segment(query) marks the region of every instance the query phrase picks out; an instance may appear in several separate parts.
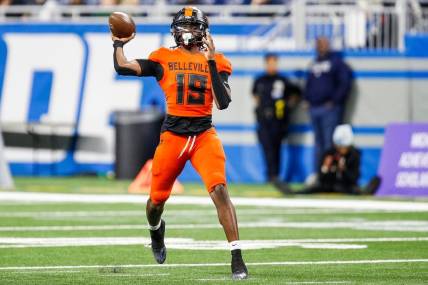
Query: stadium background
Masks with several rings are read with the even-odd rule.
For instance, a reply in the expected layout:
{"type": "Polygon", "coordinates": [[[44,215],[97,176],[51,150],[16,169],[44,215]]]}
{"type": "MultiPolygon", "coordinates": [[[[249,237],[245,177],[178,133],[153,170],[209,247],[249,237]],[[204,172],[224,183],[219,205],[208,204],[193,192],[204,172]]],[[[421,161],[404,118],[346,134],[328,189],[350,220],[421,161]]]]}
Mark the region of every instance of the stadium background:
{"type": "MultiPolygon", "coordinates": [[[[244,257],[250,272],[249,284],[426,284],[428,279],[428,211],[427,162],[428,134],[426,123],[428,116],[427,92],[428,62],[428,2],[412,0],[382,1],[377,0],[269,1],[283,5],[209,5],[201,8],[209,13],[217,49],[225,53],[233,63],[234,73],[231,79],[233,102],[228,110],[215,113],[214,119],[228,156],[228,190],[237,211],[244,257]],[[388,159],[381,159],[380,170],[387,178],[376,196],[347,196],[340,194],[284,195],[271,184],[263,184],[263,166],[260,149],[256,142],[253,103],[250,92],[252,79],[263,70],[263,55],[267,50],[281,54],[280,71],[302,86],[307,68],[314,55],[314,38],[325,34],[354,70],[355,83],[345,119],[354,125],[357,146],[363,150],[362,183],[376,173],[381,153],[386,154],[388,159]],[[387,125],[394,122],[412,123],[392,127],[387,125]]],[[[0,284],[217,284],[230,281],[230,251],[211,200],[193,170],[188,166],[180,178],[186,191],[170,198],[163,216],[167,223],[168,260],[164,265],[154,264],[147,231],[145,207],[147,194],[128,194],[130,180],[110,180],[114,159],[114,111],[163,108],[163,97],[153,79],[118,77],[113,70],[111,41],[106,20],[110,12],[120,10],[131,13],[138,24],[136,37],[125,49],[129,57],[144,57],[161,45],[172,46],[169,28],[172,14],[183,6],[169,5],[183,0],[60,0],[0,0],[0,124],[6,144],[6,155],[14,175],[13,183],[7,175],[0,143],[0,284]]],[[[290,139],[284,145],[284,173],[289,181],[300,182],[311,172],[313,137],[306,110],[300,106],[294,113],[290,139]]],[[[203,2],[240,3],[248,0],[203,0],[203,2]]],[[[291,183],[292,190],[297,190],[302,185],[291,183]]]]}
{"type": "MultiPolygon", "coordinates": [[[[114,154],[114,128],[111,115],[116,111],[146,109],[154,106],[164,111],[164,98],[154,79],[148,78],[128,78],[115,75],[111,59],[112,50],[108,27],[103,19],[85,25],[77,21],[32,23],[13,22],[0,25],[0,85],[1,119],[6,145],[6,153],[14,175],[56,176],[93,173],[103,175],[113,170],[114,154]],[[40,144],[34,150],[34,137],[31,132],[39,134],[40,144]]],[[[400,39],[377,42],[371,47],[361,43],[360,34],[354,40],[347,35],[353,23],[348,23],[355,15],[345,10],[335,22],[324,15],[321,22],[306,20],[304,32],[298,31],[295,19],[285,25],[274,20],[257,24],[241,16],[230,23],[220,24],[222,17],[215,18],[211,28],[218,49],[231,59],[234,70],[231,80],[233,103],[228,111],[215,113],[214,122],[224,143],[228,158],[227,175],[230,182],[264,182],[264,174],[261,151],[256,139],[251,87],[253,78],[263,70],[262,58],[266,50],[276,51],[281,57],[280,65],[281,71],[303,87],[306,69],[314,55],[311,49],[314,39],[321,34],[331,38],[333,46],[339,48],[354,71],[355,81],[345,120],[353,125],[356,136],[356,144],[363,152],[361,183],[365,182],[376,173],[379,162],[385,126],[392,122],[419,122],[428,120],[428,100],[426,96],[428,68],[427,36],[406,30],[400,39]],[[296,38],[298,32],[305,38],[303,46],[296,38]]],[[[284,146],[283,173],[288,181],[301,182],[312,172],[313,137],[306,110],[300,108],[294,112],[290,138],[284,146]]],[[[148,24],[144,18],[137,18],[137,38],[125,48],[129,58],[144,58],[158,46],[173,46],[167,21],[161,24],[148,24]]],[[[179,179],[185,182],[199,181],[197,174],[188,165],[179,179]]],[[[400,9],[381,11],[383,17],[399,17],[400,9]]]]}

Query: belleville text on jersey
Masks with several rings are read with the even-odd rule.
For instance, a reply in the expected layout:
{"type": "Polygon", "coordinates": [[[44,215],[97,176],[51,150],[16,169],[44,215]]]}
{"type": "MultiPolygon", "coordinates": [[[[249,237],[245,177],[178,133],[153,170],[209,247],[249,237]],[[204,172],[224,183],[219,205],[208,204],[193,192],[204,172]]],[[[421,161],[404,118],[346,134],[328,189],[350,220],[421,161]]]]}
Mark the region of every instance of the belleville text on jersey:
{"type": "Polygon", "coordinates": [[[209,73],[209,71],[208,64],[197,63],[193,62],[168,62],[168,67],[169,71],[194,71],[198,72],[209,73]]]}

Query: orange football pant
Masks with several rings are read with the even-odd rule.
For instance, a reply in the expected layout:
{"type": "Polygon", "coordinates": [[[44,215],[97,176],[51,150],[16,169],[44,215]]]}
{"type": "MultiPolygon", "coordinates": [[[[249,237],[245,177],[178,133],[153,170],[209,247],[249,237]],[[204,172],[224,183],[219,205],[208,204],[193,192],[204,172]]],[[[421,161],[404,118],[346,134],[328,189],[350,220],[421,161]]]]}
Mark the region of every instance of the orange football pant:
{"type": "Polygon", "coordinates": [[[174,182],[183,169],[187,161],[190,160],[193,166],[201,177],[206,187],[209,192],[213,191],[215,186],[221,184],[226,185],[225,168],[225,154],[221,142],[216,133],[215,129],[211,128],[195,136],[186,136],[178,135],[168,131],[163,132],[160,137],[160,142],[156,150],[153,161],[152,172],[152,179],[150,197],[152,203],[157,204],[163,203],[169,198],[172,188],[174,182]]]}

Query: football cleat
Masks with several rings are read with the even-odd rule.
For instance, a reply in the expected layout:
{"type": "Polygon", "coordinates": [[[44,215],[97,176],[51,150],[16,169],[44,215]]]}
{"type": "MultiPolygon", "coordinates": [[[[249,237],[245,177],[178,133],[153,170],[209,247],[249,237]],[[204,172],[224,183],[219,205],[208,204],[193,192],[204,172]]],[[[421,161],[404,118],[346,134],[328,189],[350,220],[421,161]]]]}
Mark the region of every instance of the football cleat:
{"type": "Polygon", "coordinates": [[[272,182],[273,186],[283,194],[286,195],[294,194],[293,193],[289,187],[285,182],[278,180],[276,180],[272,182]]]}
{"type": "Polygon", "coordinates": [[[157,263],[162,264],[165,262],[166,258],[166,248],[164,243],[165,229],[165,224],[164,220],[161,220],[161,226],[156,230],[148,230],[150,231],[151,241],[151,246],[154,257],[157,263]]]}
{"type": "Polygon", "coordinates": [[[377,176],[374,176],[369,182],[367,186],[363,189],[362,194],[371,195],[375,194],[377,190],[378,190],[380,186],[382,181],[381,177],[377,176]]]}
{"type": "Polygon", "coordinates": [[[232,256],[231,266],[232,272],[232,279],[235,280],[240,280],[247,279],[248,277],[248,271],[246,266],[242,258],[241,251],[240,249],[236,249],[231,252],[232,256]]]}

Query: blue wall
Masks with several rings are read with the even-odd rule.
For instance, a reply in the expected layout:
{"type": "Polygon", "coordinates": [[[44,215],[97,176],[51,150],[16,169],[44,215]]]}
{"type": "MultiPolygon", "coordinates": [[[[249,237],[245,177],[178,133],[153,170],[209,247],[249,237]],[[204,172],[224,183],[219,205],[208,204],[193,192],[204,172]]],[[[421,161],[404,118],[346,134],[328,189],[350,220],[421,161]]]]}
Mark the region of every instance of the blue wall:
{"type": "MultiPolygon", "coordinates": [[[[227,173],[229,181],[246,183],[264,181],[264,167],[260,146],[254,145],[225,144],[225,150],[228,158],[227,167],[227,173]]],[[[108,33],[108,27],[104,25],[35,24],[2,24],[0,28],[0,101],[1,98],[8,52],[6,44],[3,38],[6,33],[72,33],[84,38],[85,33],[108,33]]],[[[93,172],[103,174],[113,169],[112,163],[77,163],[73,158],[73,153],[69,152],[65,160],[58,163],[20,163],[11,161],[12,172],[16,175],[31,175],[35,173],[42,175],[70,175],[89,172],[93,172]]],[[[290,181],[302,181],[311,171],[313,147],[305,145],[283,145],[283,163],[282,172],[285,178],[290,181]]],[[[50,98],[50,91],[56,74],[44,70],[34,73],[32,93],[30,104],[28,122],[37,121],[47,110],[50,98]]],[[[397,51],[365,52],[351,51],[345,52],[344,56],[383,58],[428,57],[427,47],[428,41],[428,36],[407,36],[406,41],[407,48],[405,54],[397,51]]],[[[377,71],[355,70],[356,80],[363,78],[402,79],[428,79],[428,65],[426,70],[411,71],[413,70],[390,71],[382,69],[377,71]]],[[[381,149],[380,147],[364,146],[361,149],[363,155],[362,168],[362,182],[366,182],[377,170],[381,149]]],[[[156,95],[159,91],[155,81],[150,79],[142,79],[145,88],[140,101],[142,109],[154,103],[159,104],[164,100],[156,95]]],[[[258,25],[215,25],[211,29],[214,34],[231,35],[245,35],[257,29],[258,25]]],[[[137,33],[154,33],[169,34],[169,29],[167,25],[138,25],[137,33]]],[[[237,126],[225,123],[217,126],[219,131],[232,132],[238,136],[242,130],[247,131],[252,131],[256,128],[251,125],[237,126]]],[[[384,126],[359,127],[355,129],[357,135],[375,135],[382,136],[384,126]]],[[[195,181],[199,180],[198,176],[188,164],[180,177],[181,181],[195,181]]],[[[234,68],[234,77],[255,76],[261,69],[251,71],[244,69],[234,68]]],[[[261,57],[264,52],[248,52],[235,51],[226,52],[226,56],[252,56],[261,57]]],[[[292,133],[297,134],[313,132],[308,125],[298,125],[293,127],[292,133]]],[[[313,54],[309,52],[283,52],[279,55],[291,57],[307,57],[313,54]]],[[[301,79],[305,75],[300,71],[292,70],[285,70],[284,73],[301,79]]],[[[122,77],[116,77],[116,80],[129,80],[122,77]]],[[[78,103],[82,105],[82,97],[78,103]]]]}

